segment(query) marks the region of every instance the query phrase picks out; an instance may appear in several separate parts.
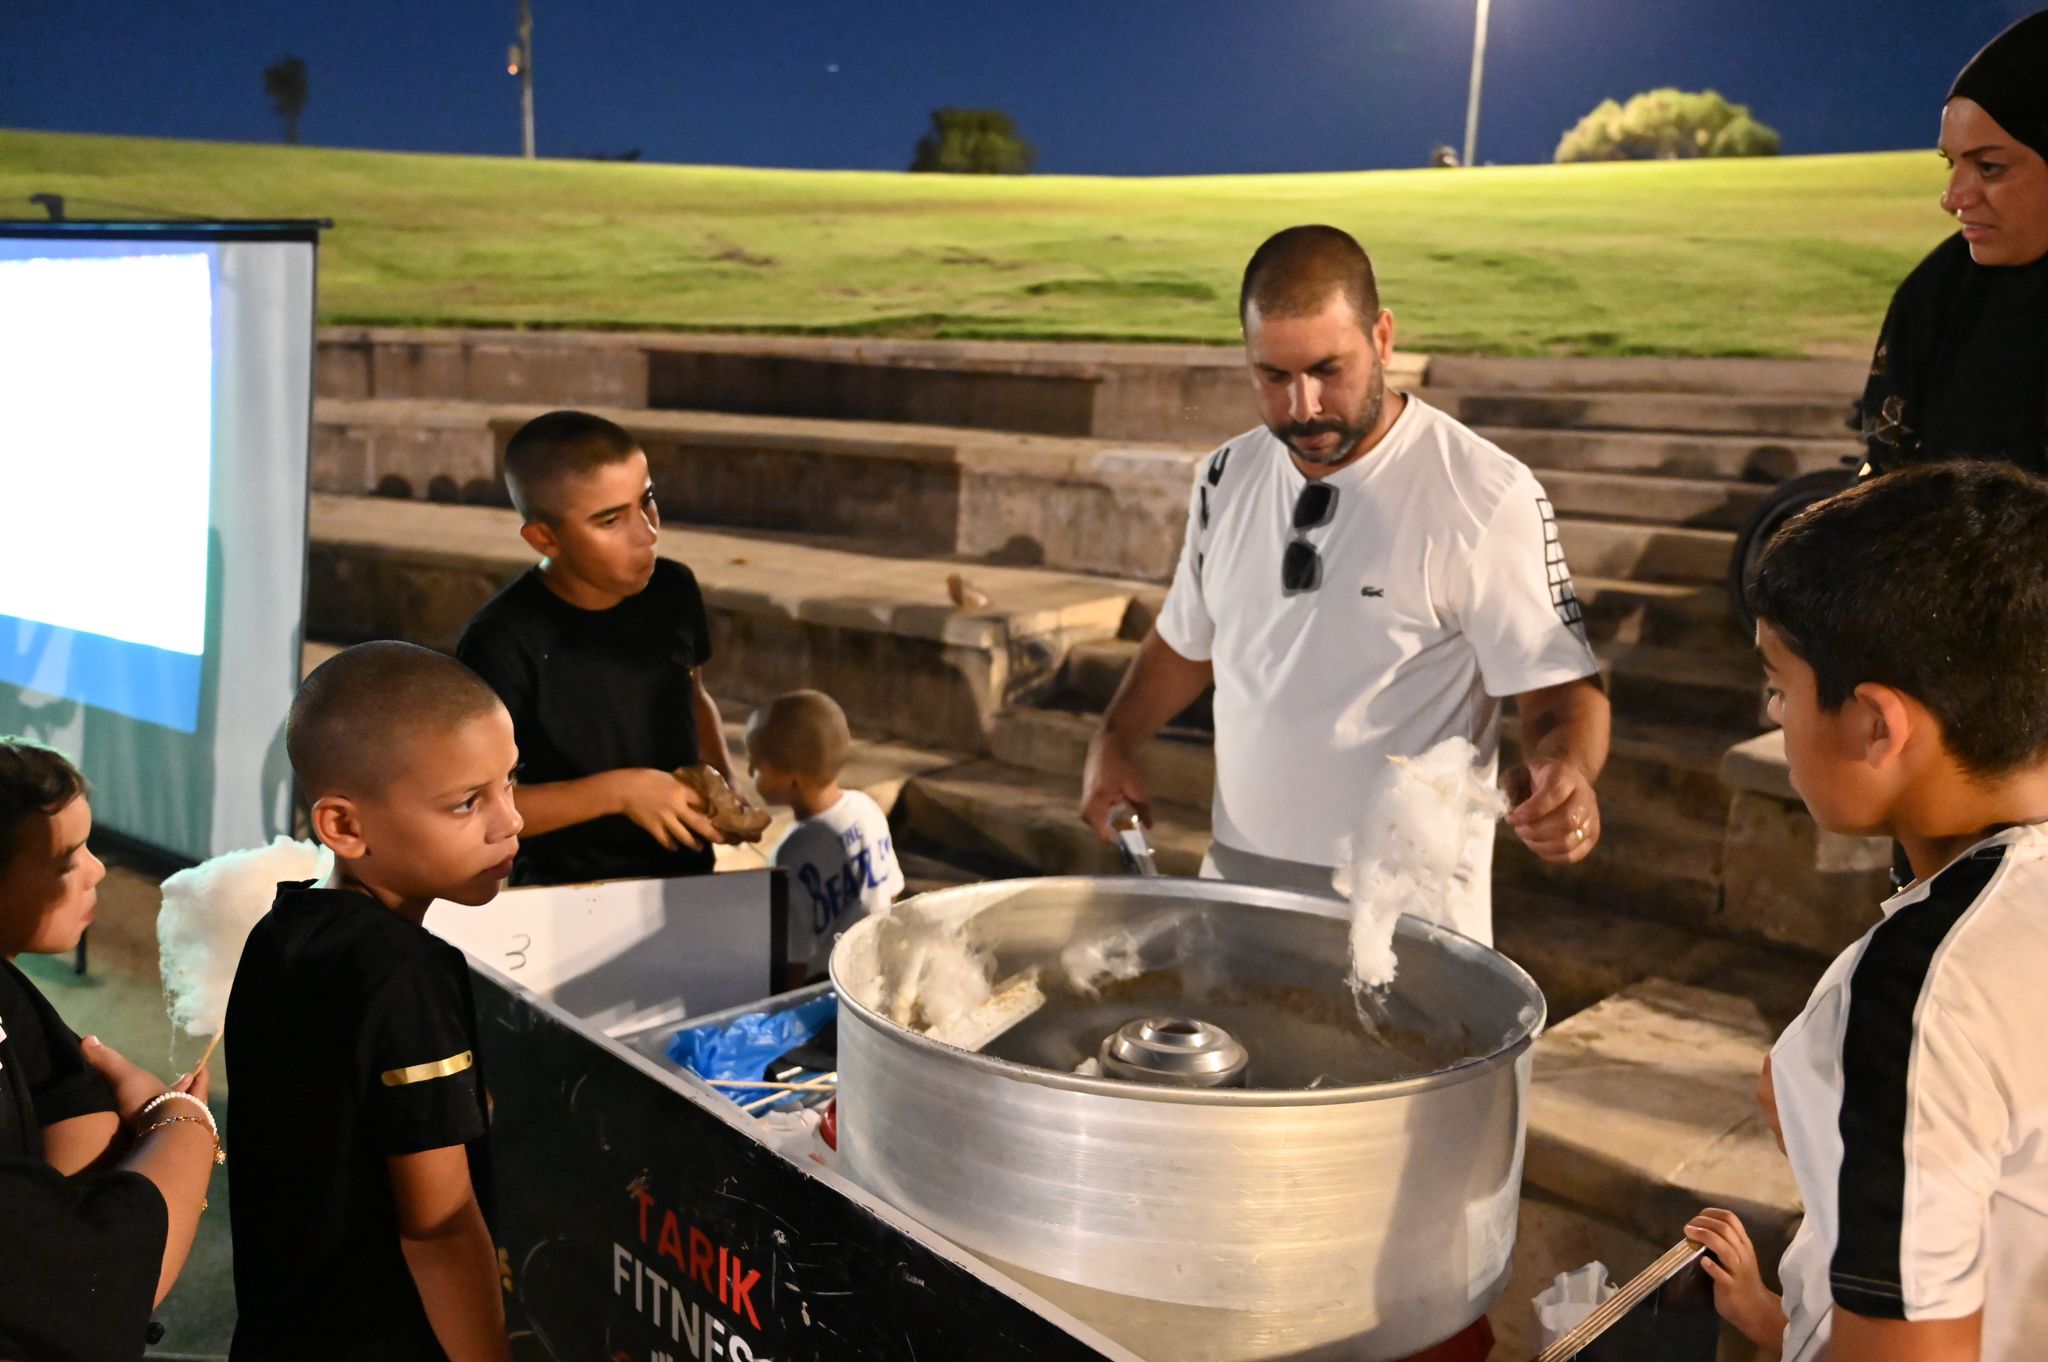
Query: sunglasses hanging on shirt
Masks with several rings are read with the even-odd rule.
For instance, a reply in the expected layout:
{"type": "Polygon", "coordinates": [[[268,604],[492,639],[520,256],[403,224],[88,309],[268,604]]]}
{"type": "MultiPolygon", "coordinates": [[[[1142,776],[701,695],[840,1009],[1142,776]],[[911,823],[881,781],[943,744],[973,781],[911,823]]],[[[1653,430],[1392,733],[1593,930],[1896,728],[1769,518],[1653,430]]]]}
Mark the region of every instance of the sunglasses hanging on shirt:
{"type": "Polygon", "coordinates": [[[1283,594],[1292,595],[1308,593],[1318,589],[1322,581],[1322,562],[1318,549],[1305,538],[1308,531],[1326,526],[1333,520],[1338,497],[1338,489],[1322,481],[1311,481],[1304,486],[1296,500],[1291,519],[1292,536],[1285,549],[1281,566],[1283,594]]]}

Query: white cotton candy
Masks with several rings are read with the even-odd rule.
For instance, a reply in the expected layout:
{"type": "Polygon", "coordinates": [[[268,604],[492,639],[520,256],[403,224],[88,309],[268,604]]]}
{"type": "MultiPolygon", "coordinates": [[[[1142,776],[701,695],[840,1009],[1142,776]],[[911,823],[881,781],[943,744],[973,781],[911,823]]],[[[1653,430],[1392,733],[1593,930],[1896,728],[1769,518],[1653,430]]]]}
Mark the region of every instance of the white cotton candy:
{"type": "Polygon", "coordinates": [[[876,926],[877,952],[886,963],[882,970],[882,994],[886,1012],[897,1024],[922,1031],[946,1027],[991,997],[993,961],[968,943],[965,919],[942,920],[927,912],[914,900],[890,906],[876,926]]]}
{"type": "Polygon", "coordinates": [[[1472,743],[1450,737],[1416,758],[1391,757],[1357,813],[1352,834],[1344,840],[1332,884],[1352,902],[1351,980],[1354,991],[1390,985],[1397,966],[1393,944],[1397,919],[1403,912],[1446,927],[1469,915],[1489,887],[1459,873],[1465,852],[1507,809],[1506,797],[1482,775],[1472,743]]]}
{"type": "Polygon", "coordinates": [[[1146,949],[1168,933],[1186,927],[1185,914],[1160,914],[1137,924],[1071,942],[1061,951],[1060,964],[1070,989],[1094,998],[1106,982],[1130,980],[1158,964],[1148,965],[1144,957],[1146,949]]]}
{"type": "Polygon", "coordinates": [[[189,1035],[213,1035],[222,1029],[234,974],[250,929],[269,910],[280,882],[324,878],[332,863],[332,854],[316,844],[279,836],[267,847],[227,853],[167,877],[162,883],[162,904],[157,922],[161,974],[173,1026],[189,1035]]]}

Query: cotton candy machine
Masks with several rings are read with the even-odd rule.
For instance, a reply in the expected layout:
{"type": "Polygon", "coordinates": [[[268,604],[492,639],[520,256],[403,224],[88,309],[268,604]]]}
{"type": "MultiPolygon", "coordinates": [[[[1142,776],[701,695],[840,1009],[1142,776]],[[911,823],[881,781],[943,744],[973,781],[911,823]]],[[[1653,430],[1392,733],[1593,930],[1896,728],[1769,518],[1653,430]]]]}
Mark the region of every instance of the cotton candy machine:
{"type": "Polygon", "coordinates": [[[1187,1362],[1280,1358],[1368,1362],[1403,1357],[1455,1334],[1488,1309],[1508,1274],[1519,1197],[1530,1044],[1545,1015],[1542,996],[1525,972],[1485,946],[1405,916],[1397,929],[1398,980],[1361,1015],[1347,985],[1347,906],[1327,899],[1209,881],[1065,878],[979,884],[925,895],[847,932],[831,961],[842,1002],[838,1040],[840,1149],[855,1180],[1147,1358],[1187,1362]],[[889,1019],[886,994],[901,951],[922,948],[899,920],[903,914],[976,950],[1000,980],[1034,972],[1046,1004],[976,1054],[941,1044],[889,1019]]]}

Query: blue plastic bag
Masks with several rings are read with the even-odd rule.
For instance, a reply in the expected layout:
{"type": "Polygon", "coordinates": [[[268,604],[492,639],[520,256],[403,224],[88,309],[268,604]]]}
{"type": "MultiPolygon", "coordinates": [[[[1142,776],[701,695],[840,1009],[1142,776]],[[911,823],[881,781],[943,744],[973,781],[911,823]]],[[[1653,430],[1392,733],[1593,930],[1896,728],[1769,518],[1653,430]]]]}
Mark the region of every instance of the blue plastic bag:
{"type": "Polygon", "coordinates": [[[678,1031],[668,1047],[668,1057],[704,1078],[749,1079],[760,1077],[767,1063],[816,1036],[837,1019],[837,996],[828,992],[797,1007],[773,1013],[749,1013],[723,1025],[689,1026],[678,1031]]]}

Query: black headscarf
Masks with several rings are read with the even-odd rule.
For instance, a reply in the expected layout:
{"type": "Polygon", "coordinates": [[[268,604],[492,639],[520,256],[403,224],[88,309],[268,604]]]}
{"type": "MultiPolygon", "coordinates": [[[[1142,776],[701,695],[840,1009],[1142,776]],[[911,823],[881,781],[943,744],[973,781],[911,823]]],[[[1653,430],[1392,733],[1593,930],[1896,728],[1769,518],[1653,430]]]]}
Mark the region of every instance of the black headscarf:
{"type": "Polygon", "coordinates": [[[1952,86],[1947,98],[1969,98],[1985,110],[2000,126],[2048,160],[2048,9],[2019,20],[1991,41],[1965,67],[1952,86]]]}
{"type": "MultiPolygon", "coordinates": [[[[1974,262],[1960,233],[1939,245],[1899,287],[1886,317],[1861,407],[1872,472],[1944,457],[2003,459],[2039,475],[2048,475],[2048,257],[2023,266],[1980,266],[1974,262]]],[[[2048,159],[2048,9],[2017,22],[1984,48],[1961,72],[1948,96],[1972,98],[2009,133],[2048,159]]]]}

